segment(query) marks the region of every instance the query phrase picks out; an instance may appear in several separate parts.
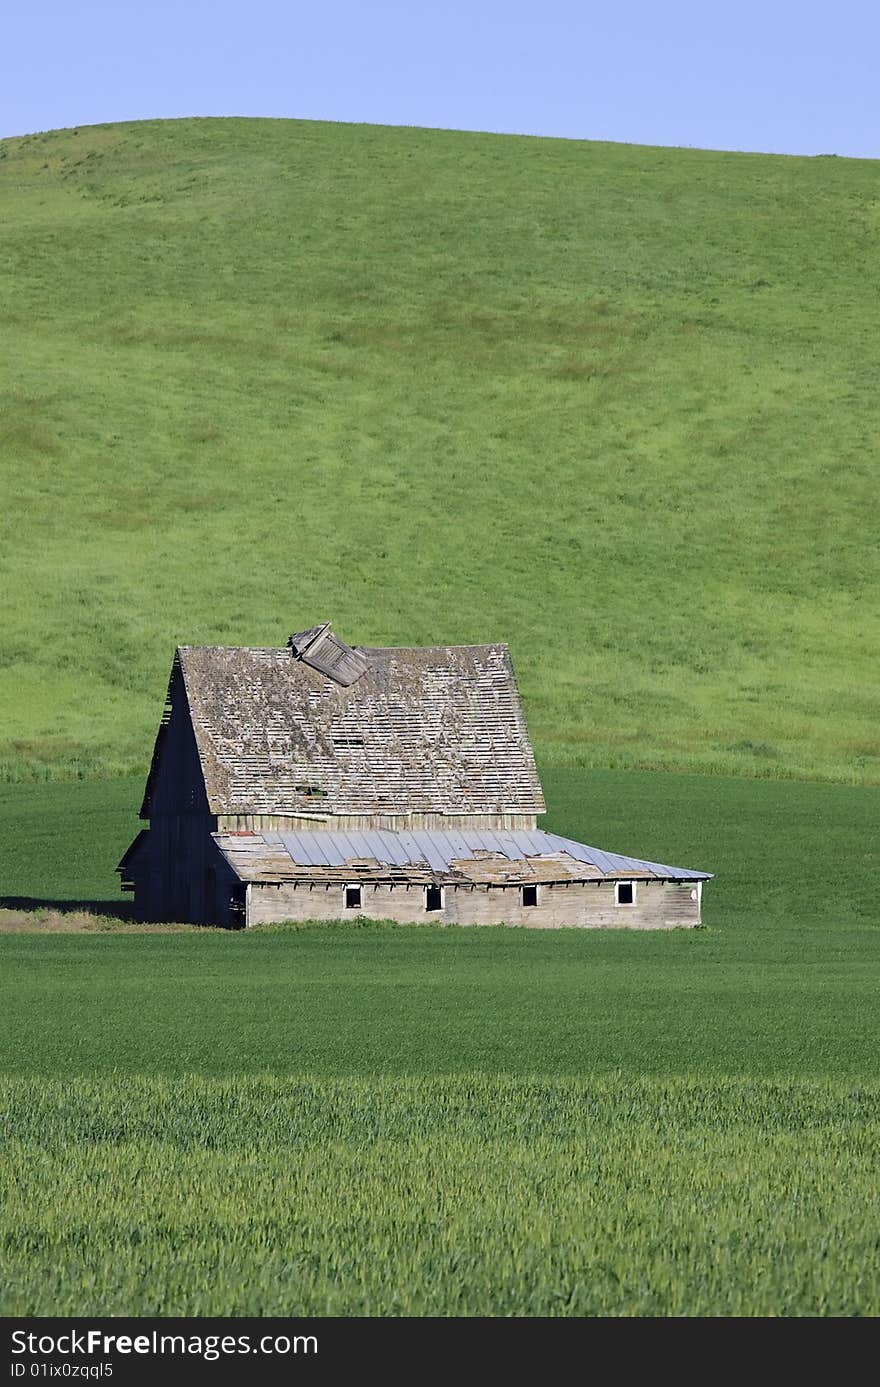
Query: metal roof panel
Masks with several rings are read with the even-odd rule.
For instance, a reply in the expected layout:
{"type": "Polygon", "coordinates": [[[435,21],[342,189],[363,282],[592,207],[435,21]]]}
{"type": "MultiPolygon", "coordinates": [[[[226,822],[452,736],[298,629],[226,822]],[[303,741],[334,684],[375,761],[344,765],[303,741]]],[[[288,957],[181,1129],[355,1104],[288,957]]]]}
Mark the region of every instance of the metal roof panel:
{"type": "MultiPolygon", "coordinates": [[[[555,834],[538,831],[494,830],[421,830],[411,831],[367,830],[304,829],[248,835],[258,855],[261,845],[276,852],[281,847],[290,859],[292,868],[341,867],[352,860],[374,859],[381,865],[398,868],[428,866],[436,873],[450,872],[454,861],[478,860],[478,854],[493,853],[515,861],[566,854],[573,860],[598,869],[603,875],[621,877],[630,872],[649,873],[663,879],[705,880],[712,874],[666,865],[604,851],[555,834]]],[[[236,835],[219,833],[215,837],[228,845],[236,844],[236,835]]]]}

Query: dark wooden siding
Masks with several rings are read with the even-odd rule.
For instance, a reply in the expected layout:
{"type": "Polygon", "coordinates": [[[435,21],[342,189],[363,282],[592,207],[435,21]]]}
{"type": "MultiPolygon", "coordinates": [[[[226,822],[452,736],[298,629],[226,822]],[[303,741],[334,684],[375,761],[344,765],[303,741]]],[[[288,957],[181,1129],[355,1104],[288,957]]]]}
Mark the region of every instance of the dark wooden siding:
{"type": "Polygon", "coordinates": [[[198,923],[227,923],[230,874],[210,836],[216,828],[216,818],[210,813],[202,770],[183,681],[179,677],[172,681],[170,714],[161,737],[152,774],[149,801],[150,821],[149,848],[145,869],[135,881],[135,908],[139,918],[198,923]]]}

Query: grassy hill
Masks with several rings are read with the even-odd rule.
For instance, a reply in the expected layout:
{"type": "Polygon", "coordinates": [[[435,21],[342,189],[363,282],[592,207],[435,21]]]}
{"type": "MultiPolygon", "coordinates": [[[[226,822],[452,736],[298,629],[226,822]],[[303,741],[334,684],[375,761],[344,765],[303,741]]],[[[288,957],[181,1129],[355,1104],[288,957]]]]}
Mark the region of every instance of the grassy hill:
{"type": "Polygon", "coordinates": [[[510,639],[539,756],[545,764],[683,769],[880,782],[878,580],[875,350],[880,188],[877,163],[712,153],[428,131],[258,120],[188,120],[68,130],[0,142],[0,325],[7,348],[0,387],[3,506],[0,512],[0,777],[18,779],[140,772],[146,763],[175,642],[282,644],[290,630],[327,617],[352,642],[402,644],[510,639]]]}

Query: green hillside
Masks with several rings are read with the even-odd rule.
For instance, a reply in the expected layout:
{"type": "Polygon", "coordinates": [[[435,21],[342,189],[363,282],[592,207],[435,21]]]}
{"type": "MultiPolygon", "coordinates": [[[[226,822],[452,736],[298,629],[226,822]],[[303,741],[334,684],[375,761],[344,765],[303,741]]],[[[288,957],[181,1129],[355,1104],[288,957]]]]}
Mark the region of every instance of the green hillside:
{"type": "Polygon", "coordinates": [[[878,580],[875,352],[880,186],[877,163],[712,153],[430,131],[255,120],[188,120],[70,130],[0,142],[0,325],[6,350],[0,388],[3,495],[0,547],[0,776],[12,779],[141,772],[150,748],[174,643],[283,643],[289,631],[328,616],[347,640],[371,644],[510,640],[539,756],[545,764],[683,769],[880,782],[878,580]]]}

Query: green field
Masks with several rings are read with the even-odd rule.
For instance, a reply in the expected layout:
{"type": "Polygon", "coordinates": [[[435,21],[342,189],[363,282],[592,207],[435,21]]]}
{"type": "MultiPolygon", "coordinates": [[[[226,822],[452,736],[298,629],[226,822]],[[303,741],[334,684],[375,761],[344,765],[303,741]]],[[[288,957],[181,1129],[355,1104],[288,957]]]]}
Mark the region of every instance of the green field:
{"type": "MultiPolygon", "coordinates": [[[[378,928],[325,927],[235,934],[201,930],[166,937],[14,934],[2,940],[7,965],[0,977],[0,1050],[7,1066],[31,1073],[104,1074],[115,1069],[167,1075],[312,1072],[327,1075],[472,1071],[568,1075],[614,1070],[659,1074],[871,1077],[880,1051],[880,933],[873,877],[880,837],[880,796],[873,788],[730,780],[711,777],[556,770],[543,776],[553,811],[548,826],[585,841],[702,867],[718,874],[704,894],[705,930],[662,933],[378,928]]],[[[15,804],[32,803],[28,866],[3,894],[34,901],[41,876],[56,886],[43,899],[104,902],[114,911],[111,845],[125,844],[138,787],[133,783],[90,836],[85,836],[93,855],[61,889],[64,854],[72,863],[103,795],[100,783],[7,788],[0,799],[0,838],[16,833],[15,804]],[[40,863],[39,805],[43,807],[43,843],[53,843],[57,865],[40,863]]]]}
{"type": "Polygon", "coordinates": [[[5,1314],[161,1314],[876,1315],[880,1306],[877,1169],[878,1084],[620,1079],[520,1080],[483,1075],[418,1079],[206,1079],[0,1083],[0,1103],[15,1136],[4,1153],[0,1241],[6,1273],[5,1314]]]}
{"type": "Polygon", "coordinates": [[[510,640],[539,757],[545,764],[704,770],[747,775],[880,783],[876,502],[880,405],[874,381],[880,211],[876,163],[644,148],[570,141],[286,121],[184,120],[67,130],[0,142],[0,325],[11,350],[0,378],[0,458],[5,486],[0,540],[0,776],[10,780],[143,772],[176,643],[283,644],[289,632],[328,617],[351,642],[396,644],[510,640]]]}
{"type": "Polygon", "coordinates": [[[0,327],[12,345],[0,374],[0,583],[0,1226],[0,1314],[880,1315],[880,968],[880,734],[875,351],[880,211],[876,164],[286,121],[188,120],[67,130],[0,142],[0,327]],[[603,848],[710,871],[701,930],[653,934],[375,926],[149,931],[132,925],[112,868],[131,839],[175,643],[283,644],[290,631],[327,617],[351,643],[408,644],[509,640],[550,806],[545,827],[603,848]]]}
{"type": "MultiPolygon", "coordinates": [[[[880,1314],[880,1196],[875,1167],[880,1125],[880,930],[873,883],[880,819],[880,797],[872,788],[670,775],[552,770],[543,776],[558,831],[689,860],[718,873],[704,894],[705,929],[652,934],[385,926],[277,928],[240,934],[195,929],[162,935],[41,933],[40,913],[25,934],[0,932],[0,1106],[5,1141],[0,1209],[0,1258],[9,1271],[3,1313],[659,1314],[880,1314]]],[[[101,846],[125,840],[138,784],[9,786],[0,797],[0,832],[6,839],[27,804],[17,897],[39,899],[42,848],[55,844],[43,900],[115,902],[101,846]],[[80,824],[96,826],[89,853],[76,855],[80,824]],[[78,868],[63,879],[64,848],[78,868]]]]}

